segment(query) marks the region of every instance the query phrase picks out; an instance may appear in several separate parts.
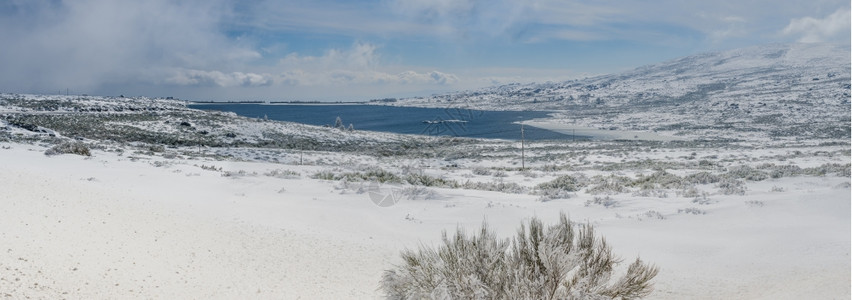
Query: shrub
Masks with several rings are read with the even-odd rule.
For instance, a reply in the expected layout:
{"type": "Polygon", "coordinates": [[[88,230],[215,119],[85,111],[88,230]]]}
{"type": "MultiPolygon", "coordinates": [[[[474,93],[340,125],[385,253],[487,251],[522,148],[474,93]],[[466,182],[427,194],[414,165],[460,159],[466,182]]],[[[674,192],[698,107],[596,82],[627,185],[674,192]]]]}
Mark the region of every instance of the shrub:
{"type": "Polygon", "coordinates": [[[637,191],[632,194],[633,196],[642,197],[668,198],[668,193],[666,190],[653,188],[649,189],[644,188],[637,191]]]}
{"type": "Polygon", "coordinates": [[[629,184],[632,181],[629,177],[613,175],[607,176],[601,176],[599,175],[592,178],[592,186],[586,189],[586,192],[590,194],[617,194],[622,193],[627,191],[625,185],[629,184]]]}
{"type": "Polygon", "coordinates": [[[379,168],[371,168],[363,172],[354,172],[339,174],[335,174],[329,171],[323,171],[316,173],[311,176],[313,179],[332,180],[341,180],[353,182],[366,181],[376,181],[380,183],[401,183],[402,181],[400,177],[393,173],[379,168]]]}
{"type": "Polygon", "coordinates": [[[794,165],[783,165],[781,166],[773,166],[773,170],[770,171],[770,178],[777,178],[794,176],[802,173],[802,169],[798,166],[794,165]]]}
{"type": "Polygon", "coordinates": [[[617,280],[611,281],[612,272],[620,260],[612,255],[611,249],[604,239],[596,237],[592,225],[578,225],[579,229],[575,233],[575,226],[569,222],[565,214],[561,214],[559,224],[546,227],[536,218],[532,218],[527,226],[522,224],[514,240],[500,239],[484,223],[478,234],[468,235],[459,228],[452,239],[443,232],[443,244],[435,249],[423,246],[416,251],[406,250],[401,253],[403,264],[385,272],[380,285],[390,299],[606,299],[634,299],[649,295],[653,289],[651,281],[658,273],[658,269],[637,259],[627,268],[626,274],[617,280]]]}
{"type": "Polygon", "coordinates": [[[402,196],[409,200],[429,200],[436,199],[439,195],[434,191],[426,187],[422,186],[410,186],[403,188],[400,192],[402,196]]]}
{"type": "Polygon", "coordinates": [[[637,186],[643,189],[674,188],[679,188],[683,186],[683,180],[679,176],[669,173],[665,171],[657,171],[652,174],[645,176],[640,175],[638,178],[631,183],[633,186],[637,186]]]}
{"type": "Polygon", "coordinates": [[[330,171],[324,170],[311,175],[311,178],[315,179],[328,180],[335,180],[335,174],[330,171]]]}
{"type": "Polygon", "coordinates": [[[706,211],[696,208],[685,208],[683,209],[678,209],[678,213],[690,214],[697,215],[702,215],[706,214],[706,211]]]}
{"type": "Polygon", "coordinates": [[[738,180],[732,179],[725,179],[716,184],[719,189],[721,193],[725,195],[745,195],[746,189],[744,182],[738,180]]]}
{"type": "Polygon", "coordinates": [[[724,175],[730,178],[741,179],[745,179],[751,181],[761,181],[769,178],[769,175],[764,172],[755,169],[751,167],[746,165],[736,167],[732,168],[724,175]]]}
{"type": "Polygon", "coordinates": [[[579,175],[562,175],[551,181],[539,184],[537,188],[541,190],[545,190],[552,189],[561,190],[569,192],[574,192],[578,191],[584,187],[588,184],[586,178],[581,174],[579,175]]]}
{"type": "Polygon", "coordinates": [[[541,196],[537,199],[542,202],[545,202],[557,199],[567,199],[572,197],[572,193],[565,190],[557,189],[545,189],[543,190],[538,190],[535,194],[541,196]]]}
{"type": "Polygon", "coordinates": [[[477,167],[472,169],[472,172],[474,175],[487,176],[491,175],[491,171],[489,169],[482,167],[477,167]]]}
{"type": "Polygon", "coordinates": [[[434,177],[424,174],[413,173],[409,173],[404,177],[404,181],[412,185],[426,186],[445,187],[454,188],[458,186],[458,182],[451,180],[447,180],[442,178],[434,177]]]}
{"type": "Polygon", "coordinates": [[[526,191],[526,189],[518,184],[513,182],[505,182],[502,180],[496,180],[491,182],[475,182],[467,181],[459,186],[460,187],[465,189],[469,189],[489,191],[494,191],[506,193],[512,193],[517,194],[522,193],[526,191]]]}
{"type": "Polygon", "coordinates": [[[301,178],[301,174],[298,172],[290,170],[282,169],[276,169],[263,174],[266,175],[264,176],[286,179],[296,179],[301,178]]]}
{"type": "Polygon", "coordinates": [[[55,146],[45,151],[45,155],[52,156],[50,155],[69,154],[74,154],[84,156],[91,156],[90,150],[88,146],[81,142],[66,142],[55,146]]]}
{"type": "Polygon", "coordinates": [[[707,197],[709,195],[705,192],[701,192],[701,194],[696,196],[695,197],[692,201],[694,203],[701,205],[708,205],[714,203],[715,203],[715,201],[707,197]]]}
{"type": "Polygon", "coordinates": [[[824,176],[830,174],[834,174],[838,176],[846,177],[850,177],[850,167],[852,167],[852,164],[848,164],[843,165],[835,163],[827,163],[816,167],[803,169],[803,173],[806,175],[815,176],[824,176]]]}
{"type": "Polygon", "coordinates": [[[387,182],[398,183],[402,180],[395,174],[385,170],[378,168],[368,169],[362,176],[364,180],[374,180],[383,183],[387,182]]]}
{"type": "Polygon", "coordinates": [[[591,200],[587,200],[585,203],[586,208],[587,207],[593,205],[600,205],[605,207],[606,208],[610,208],[619,206],[619,201],[615,200],[608,196],[604,197],[600,197],[596,196],[591,200]]]}
{"type": "Polygon", "coordinates": [[[699,190],[694,187],[688,187],[677,193],[680,196],[689,198],[692,197],[698,197],[702,194],[699,190]]]}
{"type": "Polygon", "coordinates": [[[720,176],[704,171],[696,173],[691,174],[684,177],[684,181],[694,184],[703,184],[716,183],[721,180],[720,176]]]}
{"type": "Polygon", "coordinates": [[[750,201],[745,201],[745,204],[750,207],[762,207],[766,204],[762,201],[754,200],[748,200],[750,201]]]}

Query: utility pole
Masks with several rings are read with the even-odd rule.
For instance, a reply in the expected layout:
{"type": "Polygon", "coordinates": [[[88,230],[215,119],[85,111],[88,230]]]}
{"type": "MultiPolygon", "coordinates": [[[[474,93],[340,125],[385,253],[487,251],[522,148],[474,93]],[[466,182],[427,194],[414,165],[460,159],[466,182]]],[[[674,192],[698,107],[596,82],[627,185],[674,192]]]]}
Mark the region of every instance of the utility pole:
{"type": "MultiPolygon", "coordinates": [[[[298,143],[299,148],[300,162],[299,166],[300,165],[303,165],[303,160],[304,144],[304,140],[303,140],[298,143]]],[[[304,125],[301,125],[299,126],[300,132],[304,132],[304,125]]]]}
{"type": "Polygon", "coordinates": [[[521,146],[522,150],[522,166],[521,170],[523,171],[525,168],[525,150],[524,145],[525,141],[524,132],[524,125],[525,124],[521,123],[521,132],[522,142],[521,146]]]}

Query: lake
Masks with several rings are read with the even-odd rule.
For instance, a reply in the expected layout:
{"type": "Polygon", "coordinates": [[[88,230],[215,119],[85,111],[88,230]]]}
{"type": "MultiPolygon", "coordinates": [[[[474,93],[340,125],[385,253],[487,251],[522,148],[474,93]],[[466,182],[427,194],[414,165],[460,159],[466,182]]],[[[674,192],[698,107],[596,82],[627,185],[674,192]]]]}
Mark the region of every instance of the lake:
{"type": "MultiPolygon", "coordinates": [[[[515,122],[547,117],[550,112],[534,111],[486,111],[452,108],[426,108],[347,104],[281,104],[206,104],[190,104],[191,108],[233,112],[241,116],[256,118],[267,118],[272,120],[287,121],[320,126],[333,126],[338,116],[347,128],[351,123],[355,129],[396,133],[502,139],[521,140],[520,125],[515,122]]],[[[530,140],[571,139],[571,136],[548,130],[525,125],[524,130],[524,138],[530,140]]]]}

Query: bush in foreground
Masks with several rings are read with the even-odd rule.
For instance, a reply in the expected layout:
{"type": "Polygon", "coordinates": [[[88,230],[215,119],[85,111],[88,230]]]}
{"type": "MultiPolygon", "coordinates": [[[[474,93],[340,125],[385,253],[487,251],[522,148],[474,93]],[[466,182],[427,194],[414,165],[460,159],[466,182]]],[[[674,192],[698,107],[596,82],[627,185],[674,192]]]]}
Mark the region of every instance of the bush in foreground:
{"type": "Polygon", "coordinates": [[[436,249],[423,246],[418,251],[406,250],[402,252],[403,264],[385,272],[380,286],[390,299],[633,299],[647,296],[653,290],[651,280],[658,274],[658,269],[637,259],[627,269],[626,274],[614,281],[610,280],[613,270],[620,261],[612,255],[611,249],[603,238],[597,238],[591,225],[578,225],[577,233],[565,215],[561,214],[559,224],[546,227],[536,218],[531,219],[526,227],[523,223],[513,240],[500,240],[484,223],[479,233],[469,236],[459,229],[452,239],[443,232],[443,245],[436,249]]]}

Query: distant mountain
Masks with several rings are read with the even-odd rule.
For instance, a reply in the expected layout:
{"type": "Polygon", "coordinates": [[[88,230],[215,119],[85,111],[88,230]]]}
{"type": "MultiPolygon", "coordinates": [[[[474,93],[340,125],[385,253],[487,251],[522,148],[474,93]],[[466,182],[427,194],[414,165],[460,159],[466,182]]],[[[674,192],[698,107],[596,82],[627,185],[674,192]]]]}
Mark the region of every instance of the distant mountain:
{"type": "Polygon", "coordinates": [[[555,117],[559,122],[601,128],[665,131],[672,135],[700,137],[724,137],[726,131],[735,130],[737,138],[762,137],[809,137],[820,138],[849,137],[850,94],[850,50],[848,46],[825,44],[777,44],[695,55],[638,68],[623,73],[555,83],[511,84],[472,91],[425,97],[401,99],[395,105],[440,107],[445,106],[467,107],[488,110],[555,110],[564,111],[555,117]]]}

